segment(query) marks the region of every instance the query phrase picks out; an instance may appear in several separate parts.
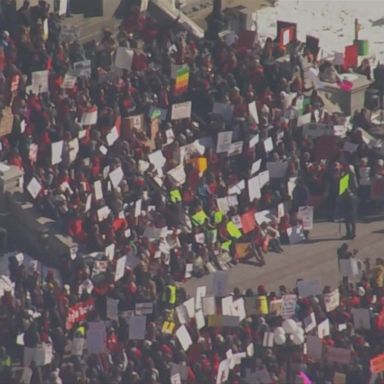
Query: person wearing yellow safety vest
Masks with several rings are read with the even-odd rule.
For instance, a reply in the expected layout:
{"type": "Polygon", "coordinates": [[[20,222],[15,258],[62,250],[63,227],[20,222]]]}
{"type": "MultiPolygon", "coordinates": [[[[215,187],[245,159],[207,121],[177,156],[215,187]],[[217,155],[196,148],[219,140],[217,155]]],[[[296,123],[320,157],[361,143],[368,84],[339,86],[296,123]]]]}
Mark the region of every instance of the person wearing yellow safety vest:
{"type": "Polygon", "coordinates": [[[177,298],[177,288],[171,278],[168,278],[166,284],[163,289],[161,297],[161,302],[163,307],[167,309],[172,309],[176,306],[177,298]]]}

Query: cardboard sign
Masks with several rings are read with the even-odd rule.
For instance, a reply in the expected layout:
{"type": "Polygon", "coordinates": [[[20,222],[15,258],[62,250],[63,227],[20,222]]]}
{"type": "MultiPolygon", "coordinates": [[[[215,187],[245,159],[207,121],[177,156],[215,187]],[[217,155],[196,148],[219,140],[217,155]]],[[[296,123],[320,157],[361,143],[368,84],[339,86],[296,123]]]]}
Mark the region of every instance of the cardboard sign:
{"type": "Polygon", "coordinates": [[[138,316],[134,315],[129,318],[129,340],[143,340],[145,339],[146,329],[146,316],[138,316]]]}
{"type": "Polygon", "coordinates": [[[45,93],[49,91],[49,87],[48,78],[49,74],[48,70],[42,70],[44,71],[40,71],[32,72],[32,82],[31,89],[34,94],[38,95],[41,93],[45,93]]]}
{"type": "Polygon", "coordinates": [[[96,353],[94,354],[104,353],[106,350],[106,329],[104,321],[98,321],[96,322],[88,322],[88,328],[86,338],[86,343],[89,354],[96,353]]]}
{"type": "Polygon", "coordinates": [[[171,118],[171,120],[189,119],[191,116],[192,107],[192,103],[191,101],[187,101],[187,102],[175,104],[172,105],[171,118]]]}
{"type": "Polygon", "coordinates": [[[77,77],[84,77],[88,78],[90,77],[92,72],[91,65],[91,60],[85,60],[77,62],[76,61],[73,65],[73,68],[74,72],[77,77]]]}
{"type": "Polygon", "coordinates": [[[2,111],[2,113],[0,123],[0,137],[2,137],[11,133],[13,128],[14,115],[13,115],[11,107],[6,106],[2,111]]]}
{"type": "Polygon", "coordinates": [[[349,258],[347,259],[340,259],[339,262],[340,274],[344,277],[354,278],[355,277],[359,275],[359,270],[357,260],[353,258],[349,258]]]}
{"type": "Polygon", "coordinates": [[[255,176],[251,178],[250,178],[247,183],[248,185],[248,189],[249,201],[251,202],[255,200],[256,199],[260,199],[261,197],[261,191],[260,180],[259,176],[255,176]]]}
{"type": "Polygon", "coordinates": [[[312,359],[317,361],[322,359],[323,345],[322,340],[316,336],[311,335],[307,335],[306,339],[307,351],[307,356],[312,359]]]}
{"type": "Polygon", "coordinates": [[[112,320],[118,320],[118,307],[119,301],[120,300],[107,297],[106,307],[107,307],[106,313],[107,317],[108,318],[112,320]]]}
{"type": "Polygon", "coordinates": [[[288,163],[286,162],[281,161],[277,161],[275,162],[267,162],[267,170],[268,168],[270,178],[284,178],[286,175],[288,167],[288,163]]]}

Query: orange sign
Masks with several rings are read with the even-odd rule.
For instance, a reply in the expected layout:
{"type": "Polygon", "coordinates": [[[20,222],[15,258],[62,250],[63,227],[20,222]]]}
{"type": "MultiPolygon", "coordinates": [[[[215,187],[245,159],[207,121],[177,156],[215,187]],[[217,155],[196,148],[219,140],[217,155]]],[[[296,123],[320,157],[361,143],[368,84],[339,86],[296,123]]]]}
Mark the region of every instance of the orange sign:
{"type": "Polygon", "coordinates": [[[372,373],[380,373],[384,371],[384,353],[381,354],[370,360],[370,364],[372,373]]]}

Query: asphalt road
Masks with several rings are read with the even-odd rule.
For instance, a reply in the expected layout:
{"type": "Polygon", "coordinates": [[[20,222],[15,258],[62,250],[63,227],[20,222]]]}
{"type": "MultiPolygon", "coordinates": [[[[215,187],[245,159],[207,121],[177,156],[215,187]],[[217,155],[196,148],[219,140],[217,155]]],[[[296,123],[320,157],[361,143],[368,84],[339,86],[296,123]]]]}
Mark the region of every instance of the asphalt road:
{"type": "MultiPolygon", "coordinates": [[[[345,233],[343,224],[341,224],[341,234],[339,230],[339,223],[322,223],[316,223],[308,241],[300,244],[283,246],[285,252],[280,254],[268,253],[265,258],[267,264],[262,267],[256,266],[251,260],[247,263],[242,263],[229,269],[229,288],[238,287],[243,290],[248,288],[257,289],[258,285],[263,285],[269,290],[277,290],[282,283],[289,288],[294,288],[297,278],[309,279],[318,278],[323,284],[335,287],[340,279],[337,264],[336,250],[345,241],[340,239],[345,233]]],[[[361,259],[370,258],[372,266],[376,258],[384,256],[384,220],[377,220],[358,224],[357,229],[357,237],[353,240],[348,242],[351,248],[359,251],[357,257],[361,259]]],[[[211,292],[211,285],[212,275],[208,275],[198,279],[190,279],[183,285],[189,294],[194,295],[196,287],[202,285],[208,285],[208,292],[211,292]]]]}

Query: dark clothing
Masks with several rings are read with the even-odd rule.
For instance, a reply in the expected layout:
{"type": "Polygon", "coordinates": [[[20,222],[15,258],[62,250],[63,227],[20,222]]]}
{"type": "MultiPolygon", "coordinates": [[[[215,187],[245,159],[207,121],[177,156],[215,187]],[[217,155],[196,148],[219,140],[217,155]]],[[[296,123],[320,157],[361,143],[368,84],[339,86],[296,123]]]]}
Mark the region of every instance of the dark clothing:
{"type": "Polygon", "coordinates": [[[356,196],[352,194],[347,194],[343,199],[342,203],[343,205],[343,213],[346,229],[346,236],[349,238],[354,238],[356,235],[356,224],[357,216],[358,200],[356,196]]]}

